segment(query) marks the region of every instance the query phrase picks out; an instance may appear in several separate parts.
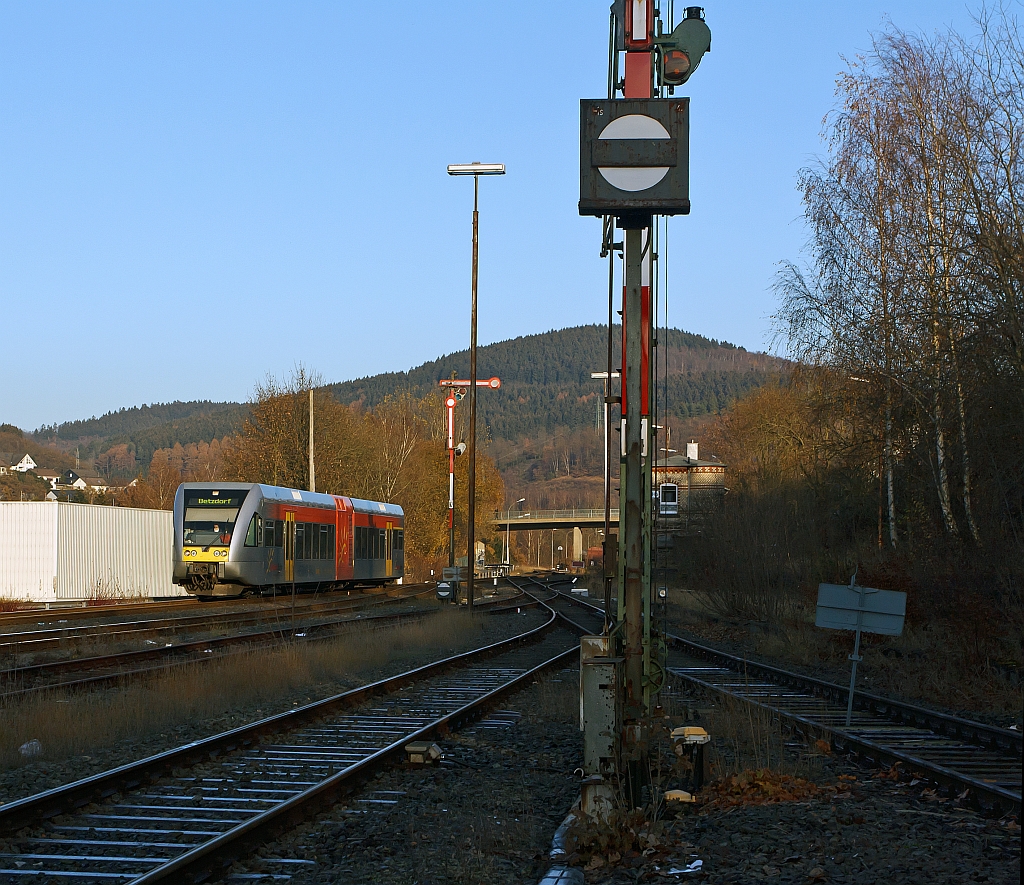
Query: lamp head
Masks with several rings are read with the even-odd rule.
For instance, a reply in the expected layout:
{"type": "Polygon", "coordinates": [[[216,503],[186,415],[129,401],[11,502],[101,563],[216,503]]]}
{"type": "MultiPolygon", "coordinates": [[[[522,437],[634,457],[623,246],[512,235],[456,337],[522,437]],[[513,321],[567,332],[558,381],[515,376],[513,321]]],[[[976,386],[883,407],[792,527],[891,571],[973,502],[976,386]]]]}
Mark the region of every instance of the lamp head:
{"type": "Polygon", "coordinates": [[[451,164],[447,166],[448,175],[501,175],[505,174],[505,168],[504,164],[486,164],[478,162],[468,164],[451,164]]]}

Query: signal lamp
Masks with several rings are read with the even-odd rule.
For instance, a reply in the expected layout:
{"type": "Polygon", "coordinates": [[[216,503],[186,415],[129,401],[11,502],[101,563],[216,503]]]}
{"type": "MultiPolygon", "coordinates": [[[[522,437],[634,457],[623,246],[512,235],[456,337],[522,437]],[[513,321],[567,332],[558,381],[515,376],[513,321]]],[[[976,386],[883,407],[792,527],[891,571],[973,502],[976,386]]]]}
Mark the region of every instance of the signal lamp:
{"type": "Polygon", "coordinates": [[[661,85],[672,87],[683,85],[697,68],[703,55],[711,50],[711,32],[704,20],[702,7],[686,7],[684,20],[667,36],[655,39],[661,48],[660,77],[661,85]]]}

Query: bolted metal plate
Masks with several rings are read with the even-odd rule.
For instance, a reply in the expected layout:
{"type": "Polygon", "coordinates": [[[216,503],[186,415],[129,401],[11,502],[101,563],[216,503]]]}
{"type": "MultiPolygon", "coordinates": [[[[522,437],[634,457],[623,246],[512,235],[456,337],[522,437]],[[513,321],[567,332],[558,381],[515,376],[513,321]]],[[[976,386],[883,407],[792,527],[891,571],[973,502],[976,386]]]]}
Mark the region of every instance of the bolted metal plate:
{"type": "Polygon", "coordinates": [[[863,632],[895,636],[902,634],[906,609],[906,592],[821,583],[819,587],[815,626],[824,628],[855,631],[859,628],[863,632]]]}
{"type": "Polygon", "coordinates": [[[689,162],[688,140],[689,130],[689,98],[668,99],[581,100],[581,185],[579,211],[581,215],[615,215],[620,216],[689,214],[690,208],[688,184],[689,162]]]}

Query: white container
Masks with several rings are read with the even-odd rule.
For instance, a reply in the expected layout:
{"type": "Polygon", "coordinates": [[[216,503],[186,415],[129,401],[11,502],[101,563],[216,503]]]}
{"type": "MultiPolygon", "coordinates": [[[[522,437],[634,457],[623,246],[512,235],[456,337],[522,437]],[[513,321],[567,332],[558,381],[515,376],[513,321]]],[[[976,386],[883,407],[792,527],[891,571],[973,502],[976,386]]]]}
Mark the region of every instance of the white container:
{"type": "Polygon", "coordinates": [[[171,582],[173,537],[172,512],[49,501],[45,502],[0,502],[0,596],[37,602],[80,601],[96,598],[179,596],[186,594],[171,582]]]}

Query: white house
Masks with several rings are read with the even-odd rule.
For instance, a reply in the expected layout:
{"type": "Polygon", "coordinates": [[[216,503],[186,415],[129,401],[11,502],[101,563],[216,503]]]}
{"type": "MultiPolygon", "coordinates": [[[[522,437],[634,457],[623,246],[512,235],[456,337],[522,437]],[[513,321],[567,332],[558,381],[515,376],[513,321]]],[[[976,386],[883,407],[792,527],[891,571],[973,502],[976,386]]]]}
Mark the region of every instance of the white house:
{"type": "Polygon", "coordinates": [[[62,474],[54,470],[42,468],[37,468],[34,472],[39,477],[49,483],[51,489],[55,489],[60,482],[62,474]]]}
{"type": "Polygon", "coordinates": [[[85,490],[88,486],[87,482],[75,472],[71,470],[66,470],[61,476],[58,483],[58,487],[65,489],[85,490]]]}
{"type": "Polygon", "coordinates": [[[38,466],[29,454],[25,454],[23,458],[16,464],[12,466],[12,470],[23,473],[33,470],[38,466]]]}

